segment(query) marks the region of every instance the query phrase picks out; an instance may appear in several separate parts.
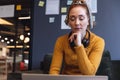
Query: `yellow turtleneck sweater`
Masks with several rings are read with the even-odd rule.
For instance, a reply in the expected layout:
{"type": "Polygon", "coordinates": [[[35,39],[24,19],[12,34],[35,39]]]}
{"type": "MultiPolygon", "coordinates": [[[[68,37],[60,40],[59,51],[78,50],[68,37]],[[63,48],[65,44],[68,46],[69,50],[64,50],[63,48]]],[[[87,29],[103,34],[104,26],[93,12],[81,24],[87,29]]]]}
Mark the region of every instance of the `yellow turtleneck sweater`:
{"type": "Polygon", "coordinates": [[[50,68],[49,74],[53,74],[57,75],[61,73],[60,72],[62,67],[62,63],[64,63],[62,71],[62,74],[75,75],[95,75],[100,63],[104,48],[105,44],[104,40],[100,37],[91,32],[90,33],[90,42],[88,47],[86,48],[85,49],[83,45],[78,47],[74,47],[74,50],[71,49],[68,39],[68,34],[62,36],[57,39],[54,50],[52,61],[50,68]]]}

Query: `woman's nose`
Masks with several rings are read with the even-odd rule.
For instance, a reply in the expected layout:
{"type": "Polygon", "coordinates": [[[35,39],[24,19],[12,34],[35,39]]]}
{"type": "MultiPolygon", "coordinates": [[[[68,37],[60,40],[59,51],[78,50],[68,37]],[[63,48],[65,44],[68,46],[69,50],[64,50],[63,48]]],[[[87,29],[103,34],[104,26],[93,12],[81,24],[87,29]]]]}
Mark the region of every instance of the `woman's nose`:
{"type": "Polygon", "coordinates": [[[75,24],[78,25],[80,24],[80,20],[78,19],[76,19],[75,24]]]}

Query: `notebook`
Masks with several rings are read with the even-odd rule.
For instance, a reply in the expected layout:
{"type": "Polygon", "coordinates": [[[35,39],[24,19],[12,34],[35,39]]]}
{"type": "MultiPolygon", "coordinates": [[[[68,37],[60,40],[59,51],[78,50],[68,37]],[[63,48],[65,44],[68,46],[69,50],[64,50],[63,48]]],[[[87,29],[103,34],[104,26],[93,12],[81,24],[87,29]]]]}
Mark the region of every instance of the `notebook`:
{"type": "Polygon", "coordinates": [[[28,73],[22,73],[22,80],[108,80],[108,77],[106,76],[89,76],[75,75],[56,75],[42,74],[28,73]]]}

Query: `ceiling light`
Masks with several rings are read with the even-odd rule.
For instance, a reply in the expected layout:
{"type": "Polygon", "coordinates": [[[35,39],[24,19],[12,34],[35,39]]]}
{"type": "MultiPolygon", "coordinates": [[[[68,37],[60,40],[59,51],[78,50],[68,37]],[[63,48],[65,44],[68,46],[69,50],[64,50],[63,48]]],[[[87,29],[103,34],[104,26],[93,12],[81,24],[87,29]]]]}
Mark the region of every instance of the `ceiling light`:
{"type": "Polygon", "coordinates": [[[30,41],[30,38],[28,37],[26,37],[24,41],[24,43],[26,43],[30,41]]]}
{"type": "Polygon", "coordinates": [[[7,45],[8,44],[11,42],[7,41],[7,45]]]}
{"type": "Polygon", "coordinates": [[[0,24],[3,25],[12,25],[14,24],[4,19],[0,18],[0,24]]]}
{"type": "Polygon", "coordinates": [[[6,40],[8,40],[7,36],[5,39],[6,40]]]}
{"type": "Polygon", "coordinates": [[[20,35],[20,40],[24,40],[24,35],[20,35]]]}
{"type": "Polygon", "coordinates": [[[30,35],[30,31],[29,33],[26,34],[29,35],[30,35]]]}
{"type": "Polygon", "coordinates": [[[4,42],[3,38],[1,41],[2,42],[4,42]]]}
{"type": "Polygon", "coordinates": [[[18,44],[18,41],[15,42],[18,44]]]}
{"type": "Polygon", "coordinates": [[[18,17],[19,20],[26,19],[30,19],[32,17],[29,16],[27,17],[18,17]]]}
{"type": "MultiPolygon", "coordinates": [[[[18,45],[17,47],[16,45],[16,48],[22,48],[24,47],[20,45],[18,45]]],[[[15,48],[15,47],[15,46],[7,46],[7,48],[15,48]]],[[[28,46],[27,44],[26,48],[30,48],[29,44],[28,46]]]]}
{"type": "Polygon", "coordinates": [[[14,37],[15,33],[15,32],[4,31],[0,31],[0,33],[4,34],[13,35],[14,37]]]}
{"type": "Polygon", "coordinates": [[[12,42],[15,40],[11,39],[9,40],[12,42]]]}

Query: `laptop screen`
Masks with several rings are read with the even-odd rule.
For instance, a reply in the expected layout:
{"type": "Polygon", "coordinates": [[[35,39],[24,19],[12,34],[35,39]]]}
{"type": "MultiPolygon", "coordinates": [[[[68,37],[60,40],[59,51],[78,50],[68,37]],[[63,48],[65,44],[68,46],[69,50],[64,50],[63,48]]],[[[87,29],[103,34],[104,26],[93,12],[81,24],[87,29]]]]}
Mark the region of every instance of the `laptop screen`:
{"type": "Polygon", "coordinates": [[[43,74],[39,74],[27,73],[23,73],[22,76],[22,80],[108,80],[108,77],[106,76],[90,76],[76,75],[55,75],[43,74]]]}

